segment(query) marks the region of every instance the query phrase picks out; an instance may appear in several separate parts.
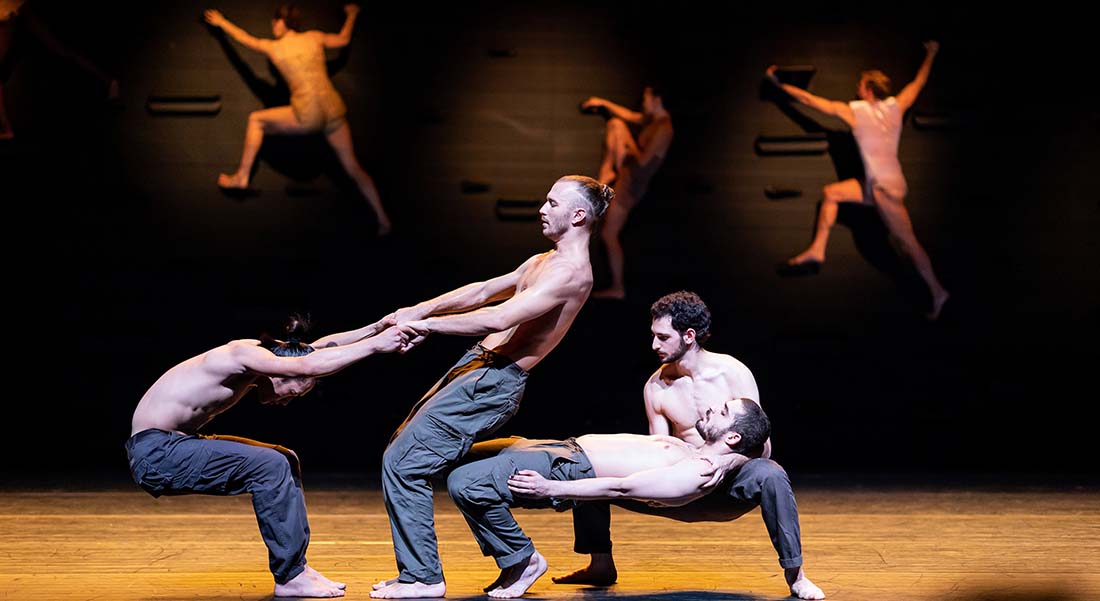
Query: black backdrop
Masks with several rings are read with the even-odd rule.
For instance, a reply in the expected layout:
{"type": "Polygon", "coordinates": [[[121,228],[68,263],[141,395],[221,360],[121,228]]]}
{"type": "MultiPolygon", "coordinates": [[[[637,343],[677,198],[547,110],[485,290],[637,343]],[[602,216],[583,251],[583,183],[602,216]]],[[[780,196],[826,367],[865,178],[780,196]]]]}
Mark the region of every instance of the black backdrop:
{"type": "MultiPolygon", "coordinates": [[[[596,172],[601,122],[575,110],[592,93],[636,107],[642,85],[661,82],[677,128],[667,162],[624,233],[630,297],[624,302],[590,300],[566,340],[533,372],[521,412],[501,433],[561,437],[587,432],[643,431],[641,385],[658,364],[648,345],[648,305],[663,293],[686,288],[700,293],[715,313],[711,349],[736,355],[754,371],[775,430],[776,459],[795,471],[1091,471],[1098,292],[1098,110],[1089,92],[1088,31],[1071,13],[1046,5],[1026,15],[947,5],[889,13],[845,8],[807,10],[793,5],[733,9],[732,17],[694,4],[465,3],[447,8],[365,6],[348,52],[334,61],[334,83],[346,100],[359,158],[376,180],[396,223],[393,236],[375,240],[373,219],[320,139],[269,139],[260,157],[253,198],[227,198],[213,184],[217,173],[236,166],[247,112],[280,100],[262,93],[273,79],[267,62],[239,46],[224,46],[200,22],[201,5],[177,2],[124,5],[118,12],[31,2],[55,36],[120,78],[123,100],[108,105],[98,82],[30,37],[18,37],[4,67],[5,96],[18,138],[0,145],[1,196],[8,211],[9,329],[7,472],[13,475],[70,470],[122,474],[130,414],[145,388],[168,366],[228,340],[274,332],[289,311],[310,311],[320,334],[361,325],[405,304],[508,270],[547,246],[533,222],[499,220],[494,210],[497,199],[538,199],[559,174],[596,172]],[[815,65],[811,92],[849,100],[860,69],[881,67],[901,85],[914,74],[929,36],[943,47],[916,111],[947,114],[960,123],[951,130],[921,130],[909,119],[900,146],[915,227],[953,298],[937,325],[920,318],[927,300],[915,275],[896,261],[873,213],[846,207],[820,276],[779,279],[772,266],[808,242],[821,187],[851,169],[852,146],[842,133],[830,133],[833,155],[765,158],[752,151],[757,133],[800,133],[835,123],[805,121],[762,94],[760,76],[769,63],[815,65]],[[160,92],[220,93],[223,109],[213,117],[162,117],[145,111],[147,96],[160,92]],[[803,196],[775,202],[762,194],[769,183],[799,187],[803,196]],[[488,184],[488,191],[463,191],[462,181],[488,184]]],[[[406,356],[373,357],[324,381],[317,391],[285,408],[260,407],[249,397],[206,428],[293,446],[312,470],[375,471],[387,438],[414,402],[474,340],[437,337],[406,356]]],[[[232,0],[217,8],[257,35],[268,35],[269,5],[232,0]]],[[[307,25],[336,31],[342,18],[339,2],[307,6],[307,25]]],[[[607,278],[596,246],[597,278],[607,278]]]]}

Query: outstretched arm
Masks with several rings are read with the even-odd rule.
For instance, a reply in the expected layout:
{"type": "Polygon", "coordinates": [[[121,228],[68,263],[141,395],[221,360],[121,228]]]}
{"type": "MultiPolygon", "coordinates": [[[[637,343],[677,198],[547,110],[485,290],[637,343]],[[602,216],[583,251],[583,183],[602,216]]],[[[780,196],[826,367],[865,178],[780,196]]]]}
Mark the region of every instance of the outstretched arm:
{"type": "Polygon", "coordinates": [[[534,255],[512,272],[483,282],[472,283],[411,307],[403,308],[394,313],[398,323],[421,320],[431,316],[462,312],[481,307],[489,303],[507,298],[513,295],[519,280],[529,267],[534,264],[540,255],[534,255]]]}
{"type": "Polygon", "coordinates": [[[556,265],[546,269],[534,284],[500,304],[461,314],[432,317],[422,320],[406,322],[406,326],[422,336],[434,333],[465,336],[478,336],[504,331],[543,315],[564,304],[577,295],[586,294],[577,282],[574,270],[565,265],[556,265]]]}
{"type": "Polygon", "coordinates": [[[311,345],[314,349],[318,349],[336,346],[344,346],[376,335],[387,328],[396,325],[393,314],[390,314],[378,321],[358,329],[345,332],[336,333],[325,336],[315,341],[311,345]]]}
{"type": "Polygon", "coordinates": [[[591,97],[583,102],[581,106],[586,109],[592,107],[604,107],[610,112],[612,116],[620,118],[629,123],[640,124],[644,121],[644,114],[634,111],[605,99],[597,97],[591,97]]]}
{"type": "Polygon", "coordinates": [[[646,501],[655,501],[668,506],[683,505],[708,493],[712,489],[706,486],[710,478],[702,474],[710,460],[701,457],[680,461],[672,466],[642,471],[626,477],[600,477],[569,481],[548,480],[535,471],[522,470],[508,480],[509,489],[517,495],[530,498],[553,498],[587,500],[604,500],[628,498],[646,501]]]}
{"type": "Polygon", "coordinates": [[[775,73],[777,66],[772,64],[766,71],[767,79],[800,103],[808,106],[826,114],[838,117],[850,125],[854,125],[854,117],[847,103],[830,100],[814,95],[798,87],[780,82],[775,73]]]}
{"type": "Polygon", "coordinates": [[[934,41],[925,41],[926,54],[925,58],[914,80],[905,86],[896,96],[896,101],[903,112],[909,109],[915,102],[918,96],[927,82],[935,56],[938,52],[939,48],[938,42],[934,41]]]}
{"type": "MultiPolygon", "coordinates": [[[[380,334],[351,344],[319,349],[307,355],[295,357],[278,357],[254,341],[238,341],[229,345],[229,357],[222,359],[230,361],[236,366],[255,373],[276,377],[319,377],[332,374],[374,353],[404,352],[408,346],[408,337],[398,328],[392,327],[380,334]]],[[[207,356],[209,360],[218,361],[218,357],[207,356]]],[[[217,370],[219,366],[209,366],[217,370]]]]}
{"type": "Polygon", "coordinates": [[[325,48],[342,48],[348,45],[351,41],[354,24],[360,9],[359,5],[353,4],[348,4],[343,7],[346,14],[346,20],[340,32],[335,34],[327,33],[316,31],[310,32],[311,34],[319,37],[320,41],[325,48]]]}
{"type": "Polygon", "coordinates": [[[256,38],[232,23],[227,19],[217,10],[209,9],[204,12],[205,21],[213,26],[220,28],[236,41],[253,50],[266,54],[271,42],[270,40],[256,38]]]}

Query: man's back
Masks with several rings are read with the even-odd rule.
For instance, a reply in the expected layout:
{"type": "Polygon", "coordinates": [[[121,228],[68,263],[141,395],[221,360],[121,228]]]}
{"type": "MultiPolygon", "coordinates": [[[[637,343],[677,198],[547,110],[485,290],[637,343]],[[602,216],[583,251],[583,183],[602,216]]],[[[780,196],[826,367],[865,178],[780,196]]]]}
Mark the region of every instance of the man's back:
{"type": "Polygon", "coordinates": [[[244,395],[255,378],[236,366],[230,357],[232,344],[253,344],[257,341],[233,341],[181,362],[164,373],[144,394],[135,411],[133,418],[131,435],[146,429],[155,428],[170,431],[194,432],[212,418],[235,404],[244,395]]]}

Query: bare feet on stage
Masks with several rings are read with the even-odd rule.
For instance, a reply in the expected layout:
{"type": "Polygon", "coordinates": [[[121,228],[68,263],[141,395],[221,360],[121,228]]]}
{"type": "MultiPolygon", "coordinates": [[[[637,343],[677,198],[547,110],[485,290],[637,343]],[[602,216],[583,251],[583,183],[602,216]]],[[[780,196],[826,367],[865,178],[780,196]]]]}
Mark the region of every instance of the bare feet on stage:
{"type": "Polygon", "coordinates": [[[335,587],[342,590],[346,589],[346,584],[344,583],[331,580],[315,570],[311,567],[307,565],[305,567],[305,571],[310,573],[315,576],[335,587]]]}
{"type": "Polygon", "coordinates": [[[487,591],[489,596],[493,598],[504,599],[520,597],[547,571],[547,563],[542,555],[535,551],[526,564],[522,563],[502,570],[500,577],[495,581],[496,587],[487,591]]]}
{"type": "Polygon", "coordinates": [[[559,584],[577,584],[595,586],[609,586],[615,583],[617,579],[617,570],[614,563],[612,553],[592,553],[589,566],[565,575],[551,578],[553,582],[559,584]]]}
{"type": "Polygon", "coordinates": [[[816,600],[825,598],[824,592],[806,577],[801,567],[785,569],[784,575],[792,594],[800,599],[816,600]]]}
{"type": "Polygon", "coordinates": [[[383,580],[376,583],[372,585],[372,590],[378,590],[385,587],[398,582],[398,577],[394,577],[387,580],[383,580]]]}
{"type": "Polygon", "coordinates": [[[446,586],[444,582],[433,584],[426,584],[418,582],[407,583],[399,582],[395,579],[380,582],[374,585],[370,597],[374,598],[395,599],[418,598],[437,598],[445,596],[446,586]]]}
{"type": "Polygon", "coordinates": [[[327,579],[318,572],[307,566],[305,570],[285,584],[276,584],[274,590],[274,597],[295,597],[328,598],[341,597],[345,595],[342,585],[327,579]]]}

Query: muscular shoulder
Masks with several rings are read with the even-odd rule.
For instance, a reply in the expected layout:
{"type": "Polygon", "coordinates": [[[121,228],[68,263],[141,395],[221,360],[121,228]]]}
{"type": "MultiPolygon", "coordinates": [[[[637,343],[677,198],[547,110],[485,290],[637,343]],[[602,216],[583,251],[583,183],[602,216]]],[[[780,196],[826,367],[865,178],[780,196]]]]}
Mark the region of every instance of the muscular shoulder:
{"type": "Polygon", "coordinates": [[[751,372],[745,364],[731,355],[720,353],[715,353],[711,352],[708,357],[713,361],[715,366],[727,373],[732,373],[740,375],[747,375],[751,377],[751,372]]]}
{"type": "Polygon", "coordinates": [[[662,365],[654,371],[645,384],[645,389],[651,389],[656,392],[665,390],[670,387],[672,383],[672,378],[665,372],[671,367],[667,365],[662,365]]]}
{"type": "Polygon", "coordinates": [[[756,401],[757,392],[755,379],[750,369],[741,361],[730,355],[718,353],[709,353],[708,358],[713,366],[730,385],[736,394],[753,397],[756,401]]]}
{"type": "Polygon", "coordinates": [[[643,387],[643,396],[646,403],[648,405],[658,413],[664,414],[663,406],[670,394],[675,394],[671,391],[674,385],[674,380],[667,377],[665,370],[669,367],[662,364],[649,378],[643,387]]]}
{"type": "Polygon", "coordinates": [[[204,368],[213,372],[224,373],[236,373],[244,371],[241,355],[259,349],[260,341],[252,339],[237,339],[204,353],[202,363],[204,368]]]}
{"type": "Polygon", "coordinates": [[[592,272],[586,256],[583,261],[555,254],[546,257],[543,268],[539,274],[539,280],[546,282],[574,293],[586,292],[590,289],[592,281],[592,272]]]}

